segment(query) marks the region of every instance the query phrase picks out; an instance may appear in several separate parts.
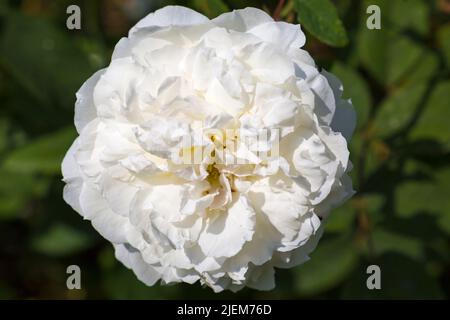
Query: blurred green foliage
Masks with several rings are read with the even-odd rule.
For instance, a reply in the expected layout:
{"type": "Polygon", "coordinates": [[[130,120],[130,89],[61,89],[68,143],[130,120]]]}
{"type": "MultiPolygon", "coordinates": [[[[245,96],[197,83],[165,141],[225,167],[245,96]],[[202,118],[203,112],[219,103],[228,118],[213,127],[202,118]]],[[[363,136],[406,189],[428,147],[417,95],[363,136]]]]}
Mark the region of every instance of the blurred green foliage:
{"type": "Polygon", "coordinates": [[[357,193],[354,198],[333,212],[326,226],[325,234],[310,261],[294,269],[277,271],[277,288],[269,292],[260,292],[247,289],[235,294],[230,293],[216,294],[197,285],[156,286],[149,288],[139,282],[131,272],[115,260],[111,245],[63,202],[60,163],[76,133],[73,126],[74,94],[84,81],[96,70],[107,65],[114,45],[138,19],[161,6],[174,3],[191,7],[211,17],[226,11],[247,6],[259,7],[271,14],[275,13],[279,1],[259,1],[223,0],[201,1],[126,0],[96,1],[5,0],[0,3],[0,298],[114,298],[156,299],[181,298],[448,298],[450,294],[450,85],[450,5],[444,0],[294,0],[286,1],[277,16],[293,24],[300,20],[307,35],[307,48],[318,64],[338,75],[344,83],[345,97],[352,99],[358,114],[358,127],[350,146],[354,167],[352,176],[357,193]],[[66,7],[76,3],[82,8],[82,31],[66,30],[66,7]],[[366,287],[366,267],[372,264],[380,265],[382,272],[382,290],[369,291],[366,287]],[[66,266],[76,264],[82,268],[82,290],[66,290],[66,266]],[[366,29],[366,8],[371,3],[381,7],[382,30],[366,29]]]}
{"type": "Polygon", "coordinates": [[[313,1],[307,0],[295,0],[294,3],[295,9],[297,13],[299,22],[309,31],[320,40],[325,43],[334,46],[345,46],[348,42],[348,38],[344,27],[341,20],[339,18],[336,8],[330,0],[317,0],[313,1]]]}

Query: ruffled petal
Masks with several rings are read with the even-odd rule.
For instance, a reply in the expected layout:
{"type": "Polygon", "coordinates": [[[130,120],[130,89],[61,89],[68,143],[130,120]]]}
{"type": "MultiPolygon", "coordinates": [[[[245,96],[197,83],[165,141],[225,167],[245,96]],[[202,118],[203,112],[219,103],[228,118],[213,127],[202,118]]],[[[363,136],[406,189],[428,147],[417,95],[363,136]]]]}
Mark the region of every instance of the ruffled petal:
{"type": "Polygon", "coordinates": [[[354,108],[350,100],[342,99],[342,94],[344,89],[342,83],[337,77],[330,73],[324,70],[322,73],[327,79],[333,91],[336,103],[336,108],[334,116],[330,125],[335,132],[339,132],[345,137],[347,141],[350,141],[356,126],[356,113],[354,108]]]}
{"type": "Polygon", "coordinates": [[[209,21],[209,19],[203,15],[191,9],[185,7],[179,6],[167,6],[152,13],[151,13],[144,18],[139,21],[129,32],[129,36],[131,36],[135,33],[145,28],[158,28],[172,26],[187,26],[205,23],[209,21]]]}
{"type": "Polygon", "coordinates": [[[248,7],[248,8],[236,10],[228,13],[224,13],[211,21],[216,25],[231,30],[242,32],[245,32],[259,25],[270,22],[273,22],[273,19],[266,13],[260,9],[248,7]]]}
{"type": "Polygon", "coordinates": [[[211,257],[231,257],[237,254],[241,249],[244,244],[252,239],[254,233],[255,219],[255,214],[253,210],[245,197],[241,196],[231,205],[227,212],[218,212],[211,218],[206,228],[201,234],[198,242],[205,255],[211,257]]]}
{"type": "Polygon", "coordinates": [[[103,69],[98,71],[87,80],[78,91],[76,94],[77,99],[75,105],[75,126],[79,134],[87,124],[96,118],[97,112],[94,102],[93,93],[94,93],[94,89],[102,75],[105,73],[106,69],[103,69]]]}
{"type": "Polygon", "coordinates": [[[120,261],[128,268],[133,270],[139,280],[149,286],[153,285],[159,280],[161,276],[159,272],[149,265],[143,260],[139,251],[127,245],[121,244],[114,245],[115,251],[115,257],[120,261]]]}
{"type": "Polygon", "coordinates": [[[252,34],[265,41],[276,45],[279,50],[284,52],[288,50],[292,47],[298,49],[304,46],[306,39],[304,34],[301,30],[300,25],[296,25],[284,22],[269,22],[267,23],[261,24],[249,30],[248,33],[252,34]]]}

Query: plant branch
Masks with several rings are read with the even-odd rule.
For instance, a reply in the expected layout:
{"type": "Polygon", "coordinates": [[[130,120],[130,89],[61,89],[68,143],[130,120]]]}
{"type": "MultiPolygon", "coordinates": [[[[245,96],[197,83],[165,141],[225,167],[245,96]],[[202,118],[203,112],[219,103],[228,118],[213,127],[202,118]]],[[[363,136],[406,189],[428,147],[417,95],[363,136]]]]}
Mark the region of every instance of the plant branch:
{"type": "Polygon", "coordinates": [[[272,16],[274,20],[279,21],[281,17],[281,13],[285,3],[285,0],[279,0],[278,4],[272,16]]]}

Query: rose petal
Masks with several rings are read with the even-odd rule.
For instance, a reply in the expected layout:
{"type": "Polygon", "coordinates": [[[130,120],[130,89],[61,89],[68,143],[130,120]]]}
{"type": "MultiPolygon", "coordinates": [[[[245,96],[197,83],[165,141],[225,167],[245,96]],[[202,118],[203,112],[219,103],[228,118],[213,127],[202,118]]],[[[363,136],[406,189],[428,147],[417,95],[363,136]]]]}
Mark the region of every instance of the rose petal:
{"type": "Polygon", "coordinates": [[[201,234],[198,242],[205,255],[211,257],[231,257],[237,254],[244,244],[246,242],[251,240],[254,234],[255,214],[245,197],[241,196],[231,205],[227,212],[218,212],[215,217],[211,218],[205,230],[201,234]]]}
{"type": "Polygon", "coordinates": [[[129,35],[130,36],[142,29],[147,28],[157,27],[178,26],[186,26],[200,24],[208,22],[209,20],[208,18],[193,10],[185,7],[179,6],[167,6],[152,13],[151,13],[142,19],[130,30],[129,35]]]}
{"type": "Polygon", "coordinates": [[[212,20],[215,25],[240,32],[244,32],[253,28],[257,26],[268,22],[272,22],[273,20],[268,14],[263,11],[259,9],[249,7],[244,9],[234,10],[233,12],[225,13],[219,16],[212,20]]]}

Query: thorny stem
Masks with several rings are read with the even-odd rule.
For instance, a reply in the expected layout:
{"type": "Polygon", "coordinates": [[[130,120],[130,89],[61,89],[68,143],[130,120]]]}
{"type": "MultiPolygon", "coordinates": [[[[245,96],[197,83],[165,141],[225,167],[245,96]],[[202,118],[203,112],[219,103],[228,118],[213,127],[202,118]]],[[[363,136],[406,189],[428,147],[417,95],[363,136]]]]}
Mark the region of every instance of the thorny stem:
{"type": "Polygon", "coordinates": [[[281,13],[285,3],[285,0],[279,0],[278,4],[272,16],[275,21],[279,21],[280,19],[281,13]]]}

